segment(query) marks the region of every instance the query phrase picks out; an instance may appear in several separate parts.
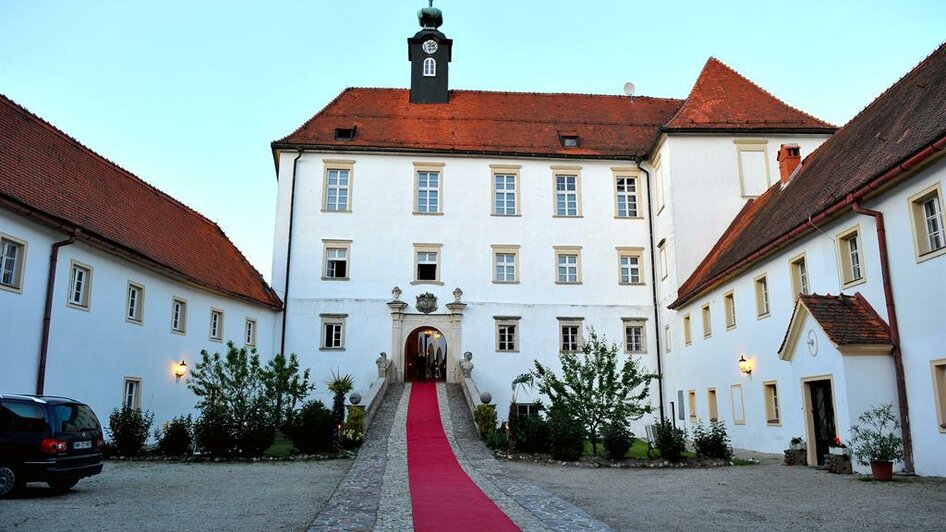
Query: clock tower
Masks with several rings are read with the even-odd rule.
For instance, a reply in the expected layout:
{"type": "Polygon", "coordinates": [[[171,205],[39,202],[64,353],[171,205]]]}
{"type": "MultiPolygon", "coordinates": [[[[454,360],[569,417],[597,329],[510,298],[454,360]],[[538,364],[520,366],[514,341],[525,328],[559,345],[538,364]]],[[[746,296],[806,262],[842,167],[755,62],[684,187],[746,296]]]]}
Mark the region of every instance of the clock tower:
{"type": "Polygon", "coordinates": [[[430,5],[418,11],[418,17],[421,28],[414,36],[408,39],[408,54],[411,65],[411,77],[410,102],[426,104],[447,103],[449,98],[448,87],[448,67],[451,60],[452,41],[437,29],[443,24],[442,11],[432,6],[433,0],[430,0],[430,5]]]}

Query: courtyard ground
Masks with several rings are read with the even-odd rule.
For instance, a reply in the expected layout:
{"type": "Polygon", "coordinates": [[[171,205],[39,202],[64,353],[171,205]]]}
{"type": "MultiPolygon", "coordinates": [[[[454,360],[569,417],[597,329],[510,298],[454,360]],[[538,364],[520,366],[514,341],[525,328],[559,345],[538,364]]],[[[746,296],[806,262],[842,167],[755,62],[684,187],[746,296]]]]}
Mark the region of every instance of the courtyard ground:
{"type": "Polygon", "coordinates": [[[351,466],[353,460],[330,460],[318,462],[196,463],[144,462],[106,462],[104,473],[81,481],[71,492],[61,495],[54,494],[42,484],[31,484],[23,494],[11,499],[0,500],[0,530],[30,531],[65,530],[114,531],[121,530],[195,530],[302,530],[307,528],[332,494],[351,466]]]}

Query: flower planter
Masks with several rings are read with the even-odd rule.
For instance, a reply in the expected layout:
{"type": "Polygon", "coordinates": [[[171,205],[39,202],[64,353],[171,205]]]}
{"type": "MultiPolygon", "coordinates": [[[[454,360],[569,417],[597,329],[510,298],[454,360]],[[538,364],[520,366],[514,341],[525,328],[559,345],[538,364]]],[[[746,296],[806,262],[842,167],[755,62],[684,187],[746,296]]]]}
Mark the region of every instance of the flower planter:
{"type": "Polygon", "coordinates": [[[888,481],[892,480],[893,467],[893,463],[889,461],[872,461],[870,464],[873,478],[874,480],[883,481],[888,481]]]}
{"type": "Polygon", "coordinates": [[[845,456],[849,454],[849,449],[845,447],[829,447],[829,453],[833,455],[840,455],[845,456]]]}

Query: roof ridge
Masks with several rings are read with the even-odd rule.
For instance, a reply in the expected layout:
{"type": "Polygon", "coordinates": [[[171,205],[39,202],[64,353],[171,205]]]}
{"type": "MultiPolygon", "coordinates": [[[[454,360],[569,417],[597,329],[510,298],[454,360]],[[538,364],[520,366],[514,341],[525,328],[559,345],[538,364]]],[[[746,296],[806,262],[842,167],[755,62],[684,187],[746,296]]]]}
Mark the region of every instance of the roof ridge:
{"type": "MultiPolygon", "coordinates": [[[[490,90],[487,89],[450,89],[449,92],[454,93],[497,94],[531,95],[540,96],[582,96],[587,97],[641,99],[672,101],[682,102],[684,99],[678,98],[641,95],[630,96],[618,94],[611,94],[580,92],[554,91],[550,92],[526,91],[490,90]]],[[[351,86],[344,89],[335,99],[343,93],[352,90],[389,91],[408,91],[411,89],[404,87],[377,87],[351,86]]],[[[330,106],[332,102],[324,107],[330,106]]]]}

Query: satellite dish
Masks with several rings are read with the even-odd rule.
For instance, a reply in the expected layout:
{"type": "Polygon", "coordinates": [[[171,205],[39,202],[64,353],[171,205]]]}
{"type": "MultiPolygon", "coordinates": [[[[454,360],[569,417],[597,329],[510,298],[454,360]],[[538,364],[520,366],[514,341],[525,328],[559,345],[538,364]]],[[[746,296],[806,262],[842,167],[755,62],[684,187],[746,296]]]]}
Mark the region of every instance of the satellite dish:
{"type": "Polygon", "coordinates": [[[629,96],[629,97],[634,95],[635,89],[635,85],[631,82],[626,82],[624,85],[624,91],[625,95],[629,96]]]}

